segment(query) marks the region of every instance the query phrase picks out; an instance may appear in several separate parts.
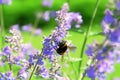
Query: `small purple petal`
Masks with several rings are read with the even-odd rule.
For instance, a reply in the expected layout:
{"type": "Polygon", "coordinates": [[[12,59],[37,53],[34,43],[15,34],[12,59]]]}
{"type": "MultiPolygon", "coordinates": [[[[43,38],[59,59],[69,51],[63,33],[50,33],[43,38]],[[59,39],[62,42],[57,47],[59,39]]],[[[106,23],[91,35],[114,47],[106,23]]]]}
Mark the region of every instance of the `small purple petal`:
{"type": "Polygon", "coordinates": [[[6,55],[10,55],[11,54],[11,50],[10,47],[6,46],[3,50],[3,53],[6,55]]]}
{"type": "Polygon", "coordinates": [[[93,54],[93,49],[91,45],[88,45],[88,49],[86,51],[87,56],[92,56],[93,54]]]}
{"type": "Polygon", "coordinates": [[[23,32],[24,31],[30,32],[32,30],[32,26],[30,24],[28,25],[24,25],[22,28],[23,32]]]}
{"type": "Polygon", "coordinates": [[[95,70],[93,66],[91,66],[87,69],[86,73],[87,71],[87,76],[91,78],[93,80],[95,80],[95,70]]]}
{"type": "Polygon", "coordinates": [[[103,20],[107,23],[110,24],[112,24],[114,22],[114,18],[109,10],[108,11],[107,9],[106,14],[103,20]]]}
{"type": "Polygon", "coordinates": [[[35,36],[36,34],[37,36],[42,34],[42,30],[40,29],[36,29],[34,32],[35,36]]]}
{"type": "Polygon", "coordinates": [[[118,10],[120,10],[120,0],[119,3],[118,1],[116,5],[118,10]]]}
{"type": "Polygon", "coordinates": [[[42,61],[42,57],[39,57],[37,65],[38,64],[39,65],[43,65],[45,63],[42,61]]]}
{"type": "Polygon", "coordinates": [[[51,7],[53,2],[53,0],[43,0],[42,5],[44,6],[51,7]]]}

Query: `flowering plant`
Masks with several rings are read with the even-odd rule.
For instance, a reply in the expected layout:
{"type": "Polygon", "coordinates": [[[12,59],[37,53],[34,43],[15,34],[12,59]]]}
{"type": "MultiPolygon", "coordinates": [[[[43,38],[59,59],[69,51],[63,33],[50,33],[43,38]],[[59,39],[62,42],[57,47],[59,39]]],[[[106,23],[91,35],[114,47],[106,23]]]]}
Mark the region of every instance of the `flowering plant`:
{"type": "MultiPolygon", "coordinates": [[[[63,4],[60,10],[55,11],[49,10],[42,12],[38,12],[35,16],[35,22],[33,26],[33,24],[29,24],[23,25],[16,24],[10,27],[9,32],[11,34],[5,34],[4,20],[3,11],[3,6],[4,4],[8,4],[10,5],[12,1],[10,0],[1,0],[0,2],[1,8],[1,12],[0,16],[1,20],[1,40],[0,61],[0,80],[87,80],[88,77],[91,80],[107,80],[107,75],[111,73],[115,70],[114,66],[120,62],[120,45],[119,47],[120,39],[119,14],[120,8],[120,1],[110,1],[108,4],[108,8],[105,12],[105,16],[104,16],[102,21],[101,22],[102,30],[103,31],[98,34],[93,34],[92,36],[101,34],[103,38],[101,42],[95,41],[93,43],[86,45],[88,40],[95,17],[97,11],[100,3],[100,0],[97,1],[96,4],[92,17],[90,21],[90,24],[86,30],[82,33],[76,29],[80,29],[80,25],[84,22],[84,16],[82,19],[82,15],[78,12],[71,12],[70,9],[70,2],[69,0],[63,4]],[[74,29],[78,31],[74,31],[81,35],[84,36],[83,42],[81,46],[81,49],[80,54],[74,50],[78,50],[78,46],[76,46],[69,40],[68,39],[71,35],[71,30],[74,29]],[[56,25],[54,30],[48,35],[47,36],[43,36],[44,34],[44,30],[37,28],[39,24],[40,19],[44,20],[48,24],[53,18],[56,25]],[[39,49],[35,47],[32,43],[33,39],[37,39],[37,37],[39,37],[43,40],[41,42],[38,38],[37,44],[40,45],[41,43],[41,48],[39,45],[39,49]],[[25,41],[26,36],[22,35],[24,34],[29,34],[29,42],[25,41]],[[76,54],[80,56],[75,58],[69,53],[73,53],[74,56],[76,54]],[[88,58],[88,59],[84,61],[84,59],[84,58],[88,58]],[[110,5],[115,6],[113,7],[109,6],[110,5]],[[5,70],[1,70],[4,69],[5,67],[5,70]],[[72,27],[75,26],[74,28],[72,27]]],[[[54,2],[54,0],[43,0],[42,2],[42,6],[45,7],[51,8],[54,2]]],[[[83,40],[77,40],[78,42],[80,41],[81,42],[83,40]]]]}

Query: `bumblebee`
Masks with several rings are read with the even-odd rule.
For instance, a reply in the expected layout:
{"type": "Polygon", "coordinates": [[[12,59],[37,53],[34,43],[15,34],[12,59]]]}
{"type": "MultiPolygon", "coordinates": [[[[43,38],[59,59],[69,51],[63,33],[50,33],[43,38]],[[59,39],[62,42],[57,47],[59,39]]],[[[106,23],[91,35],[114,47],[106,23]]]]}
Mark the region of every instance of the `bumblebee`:
{"type": "Polygon", "coordinates": [[[67,47],[66,41],[63,41],[58,44],[58,48],[56,50],[58,54],[63,55],[65,55],[63,54],[67,51],[68,45],[67,47]]]}
{"type": "Polygon", "coordinates": [[[57,47],[56,52],[60,55],[62,55],[61,61],[63,61],[64,57],[64,55],[66,52],[66,51],[70,50],[75,51],[76,48],[77,47],[69,43],[68,45],[66,40],[65,42],[64,40],[62,41],[58,44],[58,49],[57,47]]]}
{"type": "Polygon", "coordinates": [[[57,47],[56,52],[60,55],[64,55],[67,50],[70,50],[74,52],[76,50],[76,46],[69,43],[66,42],[68,41],[63,41],[65,40],[61,41],[58,45],[58,49],[57,47]]]}

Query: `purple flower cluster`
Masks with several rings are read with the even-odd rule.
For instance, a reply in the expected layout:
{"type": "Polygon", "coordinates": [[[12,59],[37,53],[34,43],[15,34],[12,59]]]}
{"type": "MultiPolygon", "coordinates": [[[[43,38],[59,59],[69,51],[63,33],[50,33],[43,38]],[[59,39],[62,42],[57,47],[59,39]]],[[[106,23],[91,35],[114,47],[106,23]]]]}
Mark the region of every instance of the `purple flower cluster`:
{"type": "Polygon", "coordinates": [[[36,15],[37,20],[38,19],[42,18],[44,21],[48,22],[50,19],[50,14],[51,16],[50,11],[44,11],[46,12],[41,13],[43,12],[38,12],[36,15]]]}
{"type": "Polygon", "coordinates": [[[50,56],[55,52],[55,48],[57,48],[58,44],[64,39],[67,34],[67,29],[68,31],[71,27],[71,23],[74,21],[77,22],[77,25],[82,23],[82,17],[79,15],[77,13],[76,14],[77,17],[72,18],[70,15],[72,15],[76,13],[70,13],[67,11],[69,11],[69,7],[67,3],[65,3],[62,8],[61,10],[56,12],[57,14],[56,15],[56,19],[54,20],[56,20],[58,24],[58,28],[57,26],[56,28],[51,35],[47,38],[46,37],[43,44],[44,44],[43,54],[47,55],[51,55],[48,57],[52,57],[50,56]]]}
{"type": "Polygon", "coordinates": [[[31,24],[26,24],[28,25],[23,25],[22,27],[22,31],[27,32],[29,32],[37,36],[41,35],[42,34],[42,30],[39,28],[35,29],[34,26],[33,28],[31,24]]]}
{"type": "Polygon", "coordinates": [[[73,22],[75,23],[75,27],[78,27],[76,28],[80,27],[80,25],[83,21],[82,22],[82,17],[79,13],[69,12],[68,14],[69,8],[68,3],[65,3],[61,10],[56,12],[56,16],[57,16],[56,20],[58,24],[58,26],[62,27],[66,26],[66,30],[69,30],[70,29],[73,22]]]}
{"type": "MultiPolygon", "coordinates": [[[[102,80],[106,80],[106,74],[109,73],[113,72],[114,70],[114,65],[119,62],[120,62],[120,45],[119,47],[120,43],[120,28],[119,19],[118,21],[117,17],[113,17],[117,14],[114,13],[113,15],[113,12],[107,9],[106,12],[105,18],[104,16],[102,23],[103,30],[103,34],[104,32],[106,39],[102,42],[104,43],[98,44],[99,43],[94,43],[91,45],[89,45],[86,51],[87,56],[88,56],[91,61],[87,67],[86,71],[85,71],[84,75],[86,75],[90,78],[92,79],[90,80],[97,80],[95,79],[102,80]]],[[[119,10],[119,1],[116,6],[117,6],[117,10],[119,10]]]]}
{"type": "MultiPolygon", "coordinates": [[[[75,27],[77,27],[78,28],[82,22],[82,18],[80,14],[78,13],[69,12],[69,7],[68,3],[65,3],[62,8],[62,9],[56,12],[54,16],[56,17],[55,19],[58,24],[58,28],[57,26],[54,31],[49,36],[44,38],[43,45],[43,47],[41,51],[40,51],[36,49],[29,43],[23,44],[23,38],[20,32],[19,24],[18,26],[17,24],[10,27],[12,28],[9,31],[11,35],[5,37],[5,41],[9,44],[7,46],[3,48],[2,52],[0,54],[0,65],[4,67],[6,62],[9,66],[10,70],[10,72],[3,73],[2,71],[0,74],[0,79],[2,80],[6,79],[9,80],[13,80],[20,79],[25,80],[29,78],[30,74],[28,74],[30,70],[31,72],[32,68],[34,73],[35,72],[36,73],[31,75],[36,75],[40,76],[44,78],[48,78],[55,79],[55,78],[59,80],[62,79],[69,79],[62,76],[60,72],[60,68],[59,60],[60,56],[57,54],[56,49],[59,47],[58,44],[63,41],[67,34],[67,30],[71,29],[72,22],[73,23],[75,23],[75,27]],[[13,65],[19,67],[19,69],[16,76],[14,77],[13,75],[16,73],[12,72],[13,65]],[[36,70],[33,69],[35,68],[36,70]],[[51,66],[48,66],[49,65],[51,66]]],[[[32,32],[32,33],[37,35],[41,34],[41,29],[35,29],[30,25],[24,25],[22,28],[23,31],[32,32]]],[[[49,21],[51,12],[47,11],[41,16],[42,15],[38,15],[38,17],[42,17],[44,20],[49,21]]]]}
{"type": "MultiPolygon", "coordinates": [[[[43,64],[44,60],[48,59],[50,64],[51,64],[51,66],[50,70],[48,70],[44,69],[45,73],[46,71],[47,77],[54,78],[56,77],[57,78],[56,76],[59,76],[59,72],[60,66],[58,63],[58,57],[60,57],[56,54],[56,50],[59,46],[57,45],[65,38],[67,34],[67,29],[68,31],[71,27],[72,22],[76,22],[77,25],[80,25],[82,22],[82,17],[77,13],[71,13],[67,12],[69,11],[69,5],[66,3],[65,3],[62,8],[61,10],[56,12],[56,18],[55,20],[57,21],[58,25],[51,35],[48,36],[50,37],[45,37],[43,44],[43,54],[40,55],[43,57],[39,57],[38,63],[39,67],[38,65],[39,68],[38,68],[37,72],[40,73],[41,72],[41,66],[43,67],[44,66],[45,68],[45,64],[44,62],[43,64]],[[76,14],[75,17],[71,18],[73,17],[70,16],[74,14],[76,14]],[[39,72],[38,71],[40,71],[40,72],[39,72]]],[[[43,70],[42,71],[43,73],[43,70]]]]}
{"type": "Polygon", "coordinates": [[[15,80],[15,77],[14,79],[12,71],[9,71],[5,73],[1,73],[0,71],[0,77],[1,75],[0,80],[15,80]]]}
{"type": "Polygon", "coordinates": [[[43,0],[42,3],[43,6],[51,7],[53,3],[54,0],[43,0]]]}
{"type": "Polygon", "coordinates": [[[12,1],[13,0],[0,0],[0,4],[6,4],[11,5],[12,1]]]}
{"type": "Polygon", "coordinates": [[[6,41],[8,44],[9,45],[4,48],[3,49],[0,55],[0,66],[5,66],[6,63],[8,63],[10,70],[10,72],[6,72],[6,73],[1,72],[0,75],[0,79],[3,80],[13,80],[20,79],[25,80],[27,79],[29,75],[28,74],[28,70],[31,69],[31,68],[37,60],[38,56],[37,58],[38,54],[38,52],[34,47],[33,48],[31,44],[23,44],[22,41],[22,37],[20,31],[17,29],[12,27],[10,30],[10,33],[13,35],[9,36],[6,36],[6,41]],[[19,69],[16,77],[13,77],[14,73],[11,72],[12,70],[12,66],[16,66],[20,68],[20,71],[19,69]]]}
{"type": "Polygon", "coordinates": [[[120,47],[115,44],[117,43],[111,43],[111,41],[107,40],[106,40],[104,44],[98,44],[94,46],[93,45],[88,47],[87,51],[86,53],[92,62],[90,63],[89,64],[87,71],[86,69],[87,76],[94,80],[96,78],[98,78],[100,80],[106,80],[106,73],[110,73],[114,71],[114,65],[119,62],[120,58],[120,54],[118,49],[115,49],[120,47]]]}

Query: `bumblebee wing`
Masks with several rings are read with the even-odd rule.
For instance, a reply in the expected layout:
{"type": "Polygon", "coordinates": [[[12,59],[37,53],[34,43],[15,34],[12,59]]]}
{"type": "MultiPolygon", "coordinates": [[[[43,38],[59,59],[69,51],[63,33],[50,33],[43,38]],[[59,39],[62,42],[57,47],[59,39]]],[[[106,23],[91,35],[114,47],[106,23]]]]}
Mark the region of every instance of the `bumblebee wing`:
{"type": "Polygon", "coordinates": [[[70,44],[68,47],[69,50],[73,52],[76,52],[76,48],[78,47],[74,46],[76,45],[70,44]]]}

